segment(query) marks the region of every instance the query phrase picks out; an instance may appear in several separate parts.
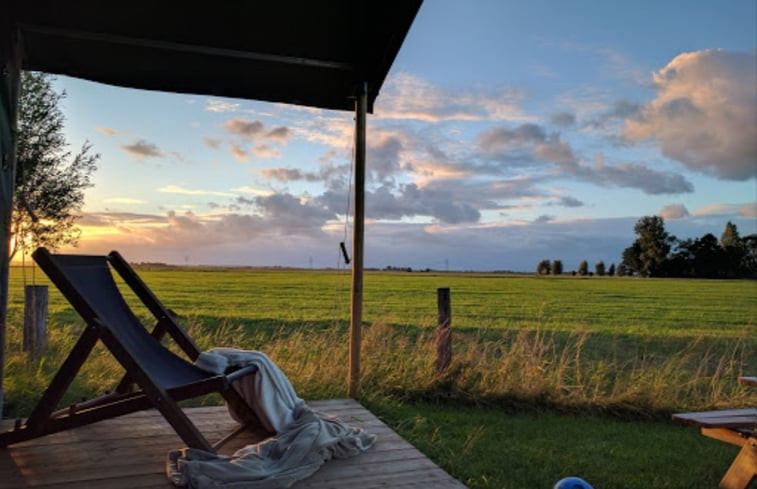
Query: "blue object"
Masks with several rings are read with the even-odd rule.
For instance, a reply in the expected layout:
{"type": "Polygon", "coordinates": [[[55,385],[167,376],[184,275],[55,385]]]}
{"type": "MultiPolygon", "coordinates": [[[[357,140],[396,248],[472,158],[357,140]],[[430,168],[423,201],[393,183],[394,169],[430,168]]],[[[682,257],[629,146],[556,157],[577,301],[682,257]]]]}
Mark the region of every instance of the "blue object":
{"type": "Polygon", "coordinates": [[[553,489],[593,489],[592,486],[582,479],[577,477],[568,477],[562,479],[555,484],[553,489]]]}

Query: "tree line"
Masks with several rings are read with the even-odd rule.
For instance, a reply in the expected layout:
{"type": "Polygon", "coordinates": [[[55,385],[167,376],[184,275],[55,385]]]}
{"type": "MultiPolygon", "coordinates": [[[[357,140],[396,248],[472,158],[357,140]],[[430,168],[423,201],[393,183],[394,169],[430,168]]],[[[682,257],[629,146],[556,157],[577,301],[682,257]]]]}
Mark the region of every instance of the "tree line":
{"type": "Polygon", "coordinates": [[[757,278],[757,234],[741,237],[735,224],[729,221],[719,239],[709,232],[700,238],[680,240],[666,231],[663,218],[659,216],[645,216],[638,221],[634,228],[637,238],[622,254],[623,264],[641,277],[687,277],[710,278],[757,278]]]}
{"type": "MultiPolygon", "coordinates": [[[[602,260],[595,264],[593,272],[589,271],[589,265],[585,259],[580,262],[577,271],[571,271],[571,275],[588,276],[621,276],[664,277],[719,278],[757,278],[757,234],[741,237],[735,224],[729,221],[719,239],[709,232],[700,238],[680,240],[666,231],[663,218],[659,216],[644,216],[633,226],[637,239],[623,251],[621,262],[616,267],[613,263],[607,268],[602,260]]],[[[538,275],[560,275],[564,274],[562,261],[544,259],[537,264],[538,275]]]]}
{"type": "Polygon", "coordinates": [[[616,268],[614,263],[607,267],[603,260],[595,263],[593,272],[589,270],[589,265],[586,260],[582,260],[579,264],[578,269],[570,272],[564,272],[563,265],[561,260],[541,260],[537,266],[537,273],[540,275],[562,275],[563,273],[582,276],[610,276],[627,274],[625,268],[620,265],[616,268]]]}

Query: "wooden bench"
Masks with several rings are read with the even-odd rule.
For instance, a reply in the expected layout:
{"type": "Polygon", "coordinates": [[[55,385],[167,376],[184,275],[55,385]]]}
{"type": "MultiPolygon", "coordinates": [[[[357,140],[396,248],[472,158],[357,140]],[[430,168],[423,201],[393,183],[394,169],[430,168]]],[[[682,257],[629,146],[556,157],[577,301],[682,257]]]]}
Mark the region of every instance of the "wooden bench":
{"type": "Polygon", "coordinates": [[[702,435],[741,447],[740,451],[718,486],[722,489],[746,489],[753,480],[757,479],[757,407],[748,409],[724,410],[673,414],[673,420],[700,427],[702,435]]]}

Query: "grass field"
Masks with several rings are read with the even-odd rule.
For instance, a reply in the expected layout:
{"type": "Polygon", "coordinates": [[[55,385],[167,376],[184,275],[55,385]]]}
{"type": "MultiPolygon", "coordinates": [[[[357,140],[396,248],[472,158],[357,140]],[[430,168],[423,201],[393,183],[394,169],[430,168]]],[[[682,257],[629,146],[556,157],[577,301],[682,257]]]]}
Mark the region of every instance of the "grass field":
{"type": "MultiPolygon", "coordinates": [[[[695,429],[670,424],[668,415],[673,411],[757,405],[756,393],[734,382],[738,375],[757,372],[757,282],[749,281],[674,280],[514,276],[488,274],[368,272],[365,278],[363,369],[364,402],[437,462],[472,487],[503,488],[545,487],[574,468],[601,487],[713,487],[733,456],[732,447],[701,438],[695,429]],[[436,288],[451,287],[454,361],[446,376],[434,375],[436,288]],[[696,471],[686,466],[687,457],[702,462],[696,471]]],[[[304,398],[344,397],[346,393],[349,275],[334,271],[175,269],[144,268],[139,273],[168,307],[175,310],[202,347],[233,346],[266,351],[283,369],[304,398]]],[[[30,362],[21,351],[22,273],[12,270],[6,389],[6,416],[24,416],[80,332],[82,322],[51,287],[48,355],[30,362]]],[[[99,385],[116,382],[120,370],[102,348],[73,387],[69,401],[93,394],[99,385]]],[[[39,271],[35,282],[47,283],[39,271]]]]}

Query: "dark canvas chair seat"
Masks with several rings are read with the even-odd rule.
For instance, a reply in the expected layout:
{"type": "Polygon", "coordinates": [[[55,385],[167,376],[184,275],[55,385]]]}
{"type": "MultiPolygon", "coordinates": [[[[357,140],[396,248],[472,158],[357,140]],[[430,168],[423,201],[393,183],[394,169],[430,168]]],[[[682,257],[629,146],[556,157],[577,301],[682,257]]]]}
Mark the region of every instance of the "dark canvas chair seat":
{"type": "Polygon", "coordinates": [[[0,447],[78,426],[152,407],[157,408],[189,447],[213,451],[214,448],[187,417],[178,405],[179,401],[215,392],[220,393],[244,421],[247,428],[256,431],[262,438],[267,435],[255,414],[231,385],[235,379],[255,373],[253,366],[223,375],[207,373],[165,347],[160,341],[168,332],[189,360],[194,361],[201,351],[176,321],[173,314],[155,297],[130,266],[116,251],[106,256],[72,255],[54,255],[40,247],[32,256],[86,322],[87,327],[25,423],[18,423],[13,430],[0,434],[0,447]],[[98,340],[102,342],[125,369],[127,373],[112,393],[56,411],[62,397],[98,340]],[[111,267],[117,272],[156,318],[157,324],[149,333],[127,304],[113,278],[111,267]]]}

